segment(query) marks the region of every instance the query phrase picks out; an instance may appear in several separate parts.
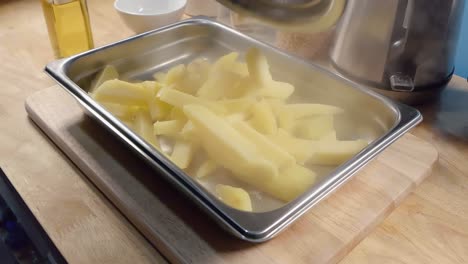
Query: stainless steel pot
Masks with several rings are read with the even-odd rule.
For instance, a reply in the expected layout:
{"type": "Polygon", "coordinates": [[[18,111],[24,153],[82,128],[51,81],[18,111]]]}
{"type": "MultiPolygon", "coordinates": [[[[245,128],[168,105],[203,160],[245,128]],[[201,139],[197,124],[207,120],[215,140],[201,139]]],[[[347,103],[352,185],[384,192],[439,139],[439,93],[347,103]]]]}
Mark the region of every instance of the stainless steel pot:
{"type": "Polygon", "coordinates": [[[334,41],[332,41],[330,57],[331,63],[337,71],[347,78],[359,82],[384,94],[409,103],[419,102],[434,96],[449,82],[454,71],[454,59],[464,5],[464,0],[347,0],[345,7],[342,0],[260,0],[256,1],[236,0],[217,0],[229,7],[282,27],[312,33],[306,30],[326,30],[332,26],[331,22],[339,21],[336,27],[334,41]],[[329,11],[342,4],[344,8],[336,8],[334,13],[329,11]],[[317,23],[321,18],[328,23],[317,23]],[[338,15],[336,10],[343,10],[338,15]],[[327,21],[325,17],[333,17],[327,21]]]}
{"type": "Polygon", "coordinates": [[[454,71],[454,58],[464,4],[464,0],[348,0],[345,11],[337,27],[335,40],[331,52],[331,60],[336,69],[348,78],[358,81],[378,90],[387,95],[409,102],[421,101],[437,93],[449,82],[454,71]]]}

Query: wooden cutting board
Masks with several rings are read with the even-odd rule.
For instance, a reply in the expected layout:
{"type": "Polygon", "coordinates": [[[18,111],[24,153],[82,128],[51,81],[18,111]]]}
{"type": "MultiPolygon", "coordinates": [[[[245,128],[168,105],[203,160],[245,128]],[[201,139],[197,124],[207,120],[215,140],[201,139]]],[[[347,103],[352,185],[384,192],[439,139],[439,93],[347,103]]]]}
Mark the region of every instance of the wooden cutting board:
{"type": "Polygon", "coordinates": [[[192,203],[131,152],[116,138],[112,136],[101,126],[85,115],[74,99],[57,86],[39,91],[26,100],[26,108],[31,118],[50,138],[148,239],[156,247],[170,260],[176,262],[211,263],[233,262],[238,263],[334,263],[339,261],[396,207],[430,172],[438,157],[438,153],[432,145],[410,134],[406,135],[392,145],[331,196],[317,205],[281,234],[269,242],[258,244],[253,244],[238,240],[221,229],[192,203]]]}

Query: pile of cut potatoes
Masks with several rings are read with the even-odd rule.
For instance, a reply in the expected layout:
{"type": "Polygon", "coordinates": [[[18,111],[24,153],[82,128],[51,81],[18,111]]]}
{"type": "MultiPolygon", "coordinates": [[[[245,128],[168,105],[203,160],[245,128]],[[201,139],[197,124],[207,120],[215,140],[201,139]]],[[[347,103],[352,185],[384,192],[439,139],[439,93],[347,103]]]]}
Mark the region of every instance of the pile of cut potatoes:
{"type": "Polygon", "coordinates": [[[245,55],[245,62],[241,62],[238,53],[233,52],[221,57],[212,63],[204,59],[197,59],[186,65],[174,66],[166,72],[154,73],[154,80],[132,83],[119,80],[119,74],[113,66],[108,65],[100,72],[91,85],[90,95],[105,108],[179,167],[199,181],[223,172],[240,184],[217,184],[214,190],[217,197],[231,207],[245,211],[261,211],[260,207],[253,209],[250,192],[240,186],[247,186],[283,202],[291,201],[311,187],[318,178],[312,166],[338,166],[368,145],[366,140],[338,140],[334,126],[334,116],[344,113],[342,109],[331,105],[287,102],[296,89],[291,84],[274,80],[271,75],[266,57],[257,48],[250,48],[245,55]]]}

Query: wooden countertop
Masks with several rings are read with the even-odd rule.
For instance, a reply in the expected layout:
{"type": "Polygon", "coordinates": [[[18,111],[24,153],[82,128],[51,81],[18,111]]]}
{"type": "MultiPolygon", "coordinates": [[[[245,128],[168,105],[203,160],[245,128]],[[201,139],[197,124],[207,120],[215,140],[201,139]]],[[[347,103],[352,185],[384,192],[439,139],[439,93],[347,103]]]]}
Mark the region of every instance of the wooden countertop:
{"type": "MultiPolygon", "coordinates": [[[[39,0],[2,0],[0,4],[0,79],[3,83],[0,87],[0,165],[5,171],[10,180],[69,263],[152,263],[165,261],[145,239],[37,128],[27,117],[23,104],[26,97],[38,90],[53,85],[53,81],[42,72],[44,65],[53,58],[39,0]]],[[[368,237],[363,241],[344,259],[342,263],[468,263],[468,140],[460,139],[453,135],[463,135],[468,139],[468,84],[463,78],[455,77],[442,95],[440,101],[421,108],[425,118],[425,122],[414,130],[414,134],[434,144],[440,153],[440,160],[431,176],[413,193],[368,237]]],[[[100,46],[132,35],[113,11],[113,0],[88,0],[96,46],[100,46]]]]}

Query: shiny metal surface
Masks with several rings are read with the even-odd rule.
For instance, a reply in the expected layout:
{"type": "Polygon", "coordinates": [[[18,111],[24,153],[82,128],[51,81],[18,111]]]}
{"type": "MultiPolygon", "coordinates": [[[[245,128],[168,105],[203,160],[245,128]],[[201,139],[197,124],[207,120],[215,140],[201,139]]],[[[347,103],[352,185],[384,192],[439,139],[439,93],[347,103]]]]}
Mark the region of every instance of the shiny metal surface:
{"type": "MultiPolygon", "coordinates": [[[[373,86],[360,83],[361,86],[383,95],[394,100],[410,105],[414,106],[432,102],[436,100],[444,89],[445,89],[445,85],[439,86],[432,89],[427,89],[415,91],[414,90],[410,92],[406,91],[391,90],[386,88],[382,86],[373,86]]],[[[318,64],[323,67],[347,80],[353,82],[352,78],[340,72],[334,67],[330,61],[319,61],[318,64]]]]}
{"type": "Polygon", "coordinates": [[[454,58],[464,4],[464,0],[348,0],[343,16],[337,27],[335,41],[331,53],[331,60],[338,70],[350,78],[378,89],[383,89],[400,92],[418,92],[440,88],[446,85],[450,79],[454,68],[454,58]]]}
{"type": "Polygon", "coordinates": [[[314,17],[319,17],[325,13],[333,1],[334,0],[259,0],[255,1],[245,0],[216,0],[227,7],[237,11],[242,11],[242,13],[257,17],[269,21],[279,22],[288,24],[291,23],[298,23],[314,19],[314,17]]]}
{"type": "Polygon", "coordinates": [[[244,15],[251,16],[275,26],[292,30],[316,30],[321,31],[335,24],[339,18],[343,10],[346,0],[258,0],[254,1],[248,0],[216,0],[220,3],[238,13],[244,15]]]}
{"type": "Polygon", "coordinates": [[[155,168],[159,175],[174,184],[227,230],[239,238],[254,242],[261,242],[270,239],[345,182],[359,169],[390,144],[422,120],[420,113],[412,108],[389,100],[367,89],[363,88],[336,75],[321,67],[293,57],[218,23],[203,19],[191,19],[134,37],[69,58],[56,61],[47,65],[45,71],[80,102],[90,115],[125,143],[132,150],[155,168]],[[258,213],[242,212],[226,206],[193,179],[187,175],[93,100],[87,93],[91,81],[97,72],[107,64],[114,64],[125,79],[149,79],[154,72],[200,57],[212,59],[233,50],[242,52],[253,45],[262,50],[269,60],[275,79],[292,83],[296,88],[296,96],[293,100],[307,102],[316,102],[336,105],[344,109],[345,113],[339,120],[337,129],[341,138],[364,138],[371,141],[370,145],[347,162],[329,172],[305,193],[293,201],[277,209],[258,213]]]}

